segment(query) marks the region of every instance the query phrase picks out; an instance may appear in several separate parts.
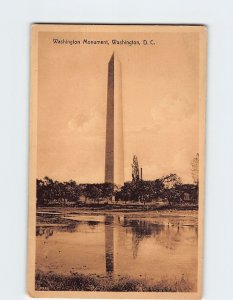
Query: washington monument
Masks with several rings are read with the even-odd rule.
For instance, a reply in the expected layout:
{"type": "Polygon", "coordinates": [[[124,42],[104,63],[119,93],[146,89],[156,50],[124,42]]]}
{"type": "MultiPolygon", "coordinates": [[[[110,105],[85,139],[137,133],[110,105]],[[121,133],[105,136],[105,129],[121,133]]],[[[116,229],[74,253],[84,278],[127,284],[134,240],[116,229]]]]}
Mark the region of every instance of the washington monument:
{"type": "Polygon", "coordinates": [[[124,185],[124,166],[123,143],[123,124],[122,101],[121,71],[120,61],[113,52],[108,65],[108,74],[107,97],[107,104],[106,127],[106,137],[105,160],[105,182],[114,184],[119,187],[124,185]]]}

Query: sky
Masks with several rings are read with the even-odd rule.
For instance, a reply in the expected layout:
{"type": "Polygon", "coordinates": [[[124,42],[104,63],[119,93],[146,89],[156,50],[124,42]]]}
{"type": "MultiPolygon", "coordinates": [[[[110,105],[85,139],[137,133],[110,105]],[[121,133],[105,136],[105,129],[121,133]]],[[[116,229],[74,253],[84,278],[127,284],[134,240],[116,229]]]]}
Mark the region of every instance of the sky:
{"type": "Polygon", "coordinates": [[[197,32],[158,31],[152,32],[96,32],[40,32],[38,47],[38,99],[37,134],[37,178],[48,176],[54,179],[64,181],[72,179],[80,183],[104,182],[105,146],[107,91],[107,79],[108,63],[113,52],[117,55],[121,64],[122,78],[123,123],[124,141],[124,171],[125,181],[131,180],[131,166],[133,155],[137,155],[140,165],[143,169],[143,179],[152,180],[171,173],[176,173],[186,183],[192,182],[191,169],[191,162],[198,150],[198,118],[199,86],[199,36],[197,32]],[[53,38],[81,41],[86,38],[92,40],[110,40],[109,45],[85,45],[53,44],[53,38]],[[140,45],[132,46],[111,44],[112,38],[120,40],[139,40],[140,45]],[[154,45],[142,46],[144,38],[149,41],[153,39],[154,45]]]}

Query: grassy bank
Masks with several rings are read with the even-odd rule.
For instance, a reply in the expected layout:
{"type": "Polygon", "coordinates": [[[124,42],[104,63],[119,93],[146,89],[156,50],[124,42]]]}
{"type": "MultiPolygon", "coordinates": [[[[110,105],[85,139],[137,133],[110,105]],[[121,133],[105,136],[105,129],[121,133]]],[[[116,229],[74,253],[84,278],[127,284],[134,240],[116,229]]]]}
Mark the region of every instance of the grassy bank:
{"type": "Polygon", "coordinates": [[[193,284],[183,277],[176,279],[162,279],[156,283],[151,284],[144,279],[135,279],[128,277],[113,278],[109,277],[103,277],[96,275],[87,275],[76,273],[69,275],[60,275],[49,272],[50,273],[45,273],[37,270],[36,275],[36,290],[43,291],[110,291],[129,292],[133,291],[150,292],[193,292],[194,288],[193,284]]]}

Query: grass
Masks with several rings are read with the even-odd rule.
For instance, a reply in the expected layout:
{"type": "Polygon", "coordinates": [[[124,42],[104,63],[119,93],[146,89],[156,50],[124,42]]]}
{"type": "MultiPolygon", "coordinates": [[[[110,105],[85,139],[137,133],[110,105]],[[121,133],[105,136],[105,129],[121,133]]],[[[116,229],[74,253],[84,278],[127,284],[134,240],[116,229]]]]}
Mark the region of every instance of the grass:
{"type": "Polygon", "coordinates": [[[183,276],[178,279],[173,279],[173,280],[165,278],[157,282],[152,284],[147,282],[146,279],[135,279],[128,277],[113,278],[111,277],[101,277],[97,275],[86,275],[78,273],[74,273],[70,275],[61,275],[55,274],[51,272],[46,273],[41,271],[36,271],[36,290],[43,291],[102,291],[129,292],[133,291],[142,292],[193,292],[194,288],[193,284],[183,276]]]}

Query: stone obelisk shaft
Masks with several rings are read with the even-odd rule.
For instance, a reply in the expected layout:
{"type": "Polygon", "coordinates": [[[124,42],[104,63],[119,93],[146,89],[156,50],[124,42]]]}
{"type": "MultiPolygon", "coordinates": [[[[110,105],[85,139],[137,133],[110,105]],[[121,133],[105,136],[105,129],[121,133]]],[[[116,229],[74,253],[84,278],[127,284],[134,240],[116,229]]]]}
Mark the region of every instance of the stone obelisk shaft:
{"type": "Polygon", "coordinates": [[[108,79],[107,102],[107,107],[106,130],[106,139],[105,162],[105,182],[114,184],[121,187],[124,183],[124,166],[123,143],[123,123],[122,100],[121,71],[120,63],[117,57],[113,54],[109,62],[108,67],[108,79]]]}

